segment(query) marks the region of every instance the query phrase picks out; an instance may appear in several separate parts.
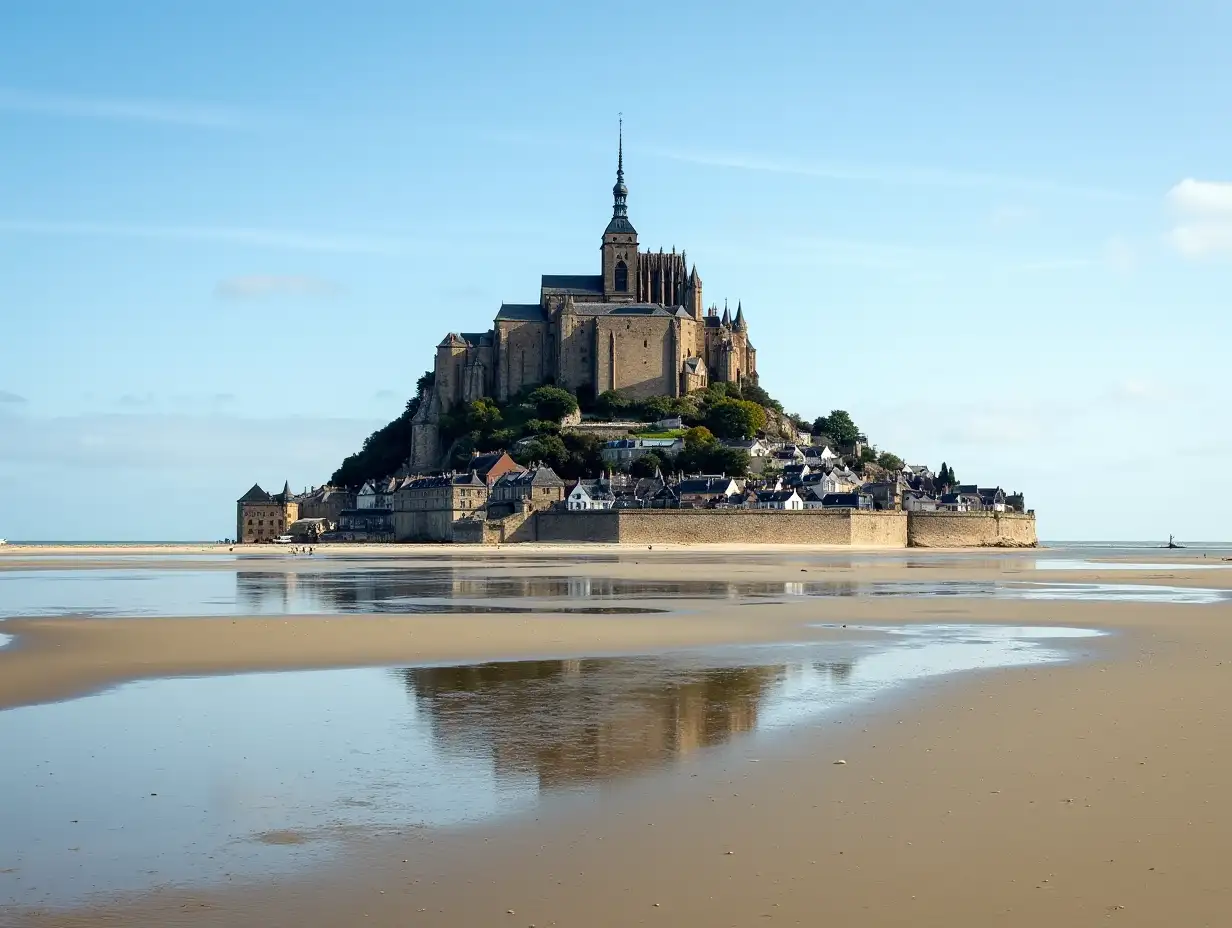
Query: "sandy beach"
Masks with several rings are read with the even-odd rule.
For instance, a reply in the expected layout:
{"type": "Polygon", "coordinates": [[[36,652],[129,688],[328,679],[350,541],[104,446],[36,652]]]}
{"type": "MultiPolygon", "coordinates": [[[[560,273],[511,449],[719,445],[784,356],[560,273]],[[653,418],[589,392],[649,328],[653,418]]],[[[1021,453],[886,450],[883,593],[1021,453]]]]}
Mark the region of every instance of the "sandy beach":
{"type": "MultiPolygon", "coordinates": [[[[649,598],[637,605],[669,609],[670,614],[612,615],[531,614],[206,616],[184,618],[72,617],[9,619],[0,628],[16,640],[0,652],[0,708],[67,698],[130,680],[312,667],[456,663],[504,659],[652,653],[702,645],[818,640],[852,632],[841,627],[975,622],[1109,629],[1082,661],[948,676],[914,689],[909,699],[887,700],[703,762],[609,784],[591,801],[559,802],[535,814],[450,829],[397,829],[348,837],[345,855],[311,873],[133,894],[72,910],[0,912],[0,922],[32,926],[635,925],[859,924],[881,926],[1222,925],[1232,904],[1232,881],[1222,871],[1232,846],[1229,731],[1232,707],[1232,602],[1199,604],[855,595],[758,603],[649,598]]],[[[1018,580],[1225,589],[1232,584],[1227,570],[1186,570],[1187,556],[1150,569],[1049,569],[1032,554],[914,552],[889,558],[852,550],[828,565],[806,550],[585,551],[614,558],[578,564],[525,563],[562,552],[526,549],[458,555],[462,567],[501,577],[568,575],[652,580],[687,576],[714,581],[896,583],[1018,580]]],[[[0,554],[0,571],[34,569],[26,551],[0,554]]],[[[366,560],[407,561],[406,550],[362,552],[366,560]]],[[[263,571],[286,562],[262,551],[263,571]]],[[[148,548],[157,564],[180,553],[148,548]]],[[[1155,563],[1160,557],[1139,553],[1122,560],[1155,563]]],[[[313,569],[340,569],[324,557],[313,569]]],[[[89,552],[105,563],[116,551],[89,552]]],[[[419,551],[419,558],[459,552],[419,551]]]]}

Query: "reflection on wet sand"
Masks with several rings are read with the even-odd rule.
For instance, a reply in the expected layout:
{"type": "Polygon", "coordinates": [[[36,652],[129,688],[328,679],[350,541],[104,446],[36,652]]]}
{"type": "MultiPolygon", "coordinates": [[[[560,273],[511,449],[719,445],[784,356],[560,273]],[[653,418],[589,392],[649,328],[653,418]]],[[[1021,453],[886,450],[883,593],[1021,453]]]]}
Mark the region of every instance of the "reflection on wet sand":
{"type": "Polygon", "coordinates": [[[533,809],[557,792],[575,792],[690,761],[705,764],[708,749],[797,726],[933,675],[1062,661],[1074,652],[1051,639],[1070,640],[1080,630],[932,625],[852,631],[850,640],[717,647],[642,657],[490,663],[444,667],[310,671],[159,680],[127,685],[91,697],[0,711],[0,796],[0,905],[65,904],[102,892],[284,872],[329,853],[339,838],[395,826],[445,827],[533,809]]]}
{"type": "MultiPolygon", "coordinates": [[[[418,707],[426,712],[435,742],[444,751],[469,757],[488,756],[499,776],[535,776],[541,788],[551,788],[608,778],[659,765],[705,747],[715,746],[756,727],[759,703],[785,672],[782,666],[681,669],[654,659],[616,659],[498,663],[446,668],[412,668],[400,672],[418,707]]],[[[850,675],[850,663],[823,665],[838,680],[850,675]]]]}

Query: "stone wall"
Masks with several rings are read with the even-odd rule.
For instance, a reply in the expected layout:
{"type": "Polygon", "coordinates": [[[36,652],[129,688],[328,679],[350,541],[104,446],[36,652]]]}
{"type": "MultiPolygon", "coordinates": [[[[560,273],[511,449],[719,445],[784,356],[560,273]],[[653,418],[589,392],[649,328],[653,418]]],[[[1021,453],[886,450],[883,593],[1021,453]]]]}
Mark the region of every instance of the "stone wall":
{"type": "Polygon", "coordinates": [[[496,337],[499,347],[497,397],[502,402],[514,395],[524,386],[537,386],[544,382],[546,372],[544,350],[547,342],[548,328],[545,323],[531,321],[499,320],[496,325],[496,337]]]}
{"type": "Polygon", "coordinates": [[[707,543],[849,545],[903,548],[906,544],[906,513],[853,513],[848,510],[812,510],[795,512],[767,510],[627,510],[567,512],[540,512],[537,517],[537,540],[543,542],[587,542],[641,544],[703,544],[707,543]]]}
{"type": "Polygon", "coordinates": [[[535,541],[553,543],[693,544],[724,543],[751,544],[847,545],[859,547],[1033,547],[1037,544],[1034,514],[979,512],[859,512],[848,510],[807,510],[798,512],[767,510],[628,510],[519,512],[498,521],[455,523],[453,538],[456,542],[496,544],[535,541]]]}
{"type": "Polygon", "coordinates": [[[552,543],[616,543],[620,541],[620,516],[629,510],[615,510],[567,511],[551,510],[536,513],[534,521],[536,541],[552,543]]]}
{"type": "Polygon", "coordinates": [[[559,316],[556,381],[560,386],[576,391],[580,386],[594,386],[595,344],[595,321],[593,317],[585,317],[567,311],[559,316]]]}
{"type": "Polygon", "coordinates": [[[401,541],[436,542],[449,541],[452,536],[452,527],[455,517],[455,511],[446,508],[423,510],[393,511],[393,520],[396,540],[401,541]]]}
{"type": "Polygon", "coordinates": [[[599,347],[595,389],[597,394],[612,389],[618,390],[632,399],[643,399],[658,395],[675,396],[678,392],[678,368],[676,360],[676,327],[671,316],[608,315],[599,317],[595,322],[599,347]]]}
{"type": "Polygon", "coordinates": [[[939,512],[913,512],[909,514],[907,529],[907,544],[912,547],[1033,547],[1037,545],[1035,514],[984,512],[939,512]]]}
{"type": "Polygon", "coordinates": [[[893,511],[872,512],[866,511],[850,511],[850,544],[854,546],[903,548],[908,545],[909,514],[905,512],[893,511]]]}

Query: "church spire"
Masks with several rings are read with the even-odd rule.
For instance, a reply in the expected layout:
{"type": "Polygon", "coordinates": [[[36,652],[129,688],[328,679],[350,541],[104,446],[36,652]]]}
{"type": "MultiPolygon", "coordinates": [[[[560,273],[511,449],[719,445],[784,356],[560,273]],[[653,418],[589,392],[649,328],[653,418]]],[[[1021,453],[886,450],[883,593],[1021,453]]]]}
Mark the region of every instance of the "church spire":
{"type": "Polygon", "coordinates": [[[628,219],[627,204],[628,189],[625,183],[623,168],[623,117],[620,118],[618,133],[618,164],[615,184],[613,188],[613,216],[606,230],[607,233],[636,233],[628,219]]]}
{"type": "Polygon", "coordinates": [[[623,120],[621,116],[618,132],[618,158],[617,179],[613,189],[614,202],[613,213],[614,218],[627,218],[627,201],[628,189],[625,184],[623,168],[623,120]]]}
{"type": "Polygon", "coordinates": [[[733,326],[736,330],[743,331],[745,330],[746,326],[742,310],[742,303],[738,302],[737,312],[734,318],[733,326]]]}

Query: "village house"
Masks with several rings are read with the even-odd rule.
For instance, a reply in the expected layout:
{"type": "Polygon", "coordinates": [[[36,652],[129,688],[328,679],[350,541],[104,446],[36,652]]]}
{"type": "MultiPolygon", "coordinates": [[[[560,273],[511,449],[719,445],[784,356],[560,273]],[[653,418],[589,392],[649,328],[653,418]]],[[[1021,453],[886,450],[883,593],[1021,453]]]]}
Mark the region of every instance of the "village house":
{"type": "Polygon", "coordinates": [[[1000,487],[995,488],[979,488],[977,492],[980,499],[982,509],[986,511],[1005,512],[1007,508],[1006,503],[1006,496],[1004,492],[1000,487]]]}
{"type": "Polygon", "coordinates": [[[605,510],[613,508],[615,499],[608,481],[601,479],[590,480],[578,479],[570,490],[566,498],[566,508],[571,511],[592,510],[605,510]]]}
{"type": "Polygon", "coordinates": [[[897,478],[887,481],[880,481],[864,484],[860,491],[872,497],[873,502],[873,508],[880,510],[900,510],[902,506],[902,496],[903,486],[897,478]]]}
{"type": "Polygon", "coordinates": [[[478,453],[473,456],[466,469],[473,471],[481,478],[490,489],[497,479],[504,473],[526,470],[513,460],[506,450],[492,452],[478,453]]]}
{"type": "Polygon", "coordinates": [[[752,459],[764,458],[769,456],[771,452],[764,442],[760,439],[755,438],[747,440],[726,440],[720,443],[725,447],[735,450],[744,451],[752,459]]]}
{"type": "Polygon", "coordinates": [[[341,512],[350,509],[357,508],[356,494],[344,488],[322,486],[313,488],[299,499],[299,519],[324,519],[331,523],[336,523],[341,512]]]}
{"type": "Polygon", "coordinates": [[[364,483],[356,495],[356,509],[393,509],[388,493],[384,492],[384,481],[369,481],[364,483]]]}
{"type": "Polygon", "coordinates": [[[813,472],[807,463],[792,463],[784,467],[782,473],[782,479],[789,486],[798,488],[803,486],[807,477],[813,472]]]}
{"type": "Polygon", "coordinates": [[[709,508],[720,502],[726,503],[741,492],[741,487],[735,480],[724,475],[702,475],[682,478],[674,489],[681,508],[709,508]]]}
{"type": "Polygon", "coordinates": [[[609,475],[608,484],[613,497],[613,508],[652,508],[653,496],[664,487],[665,481],[661,473],[656,470],[656,476],[647,478],[637,478],[619,473],[609,475]]]}
{"type": "Polygon", "coordinates": [[[236,542],[241,544],[269,542],[281,535],[288,533],[288,528],[299,516],[298,503],[289,488],[289,482],[284,482],[284,489],[279,494],[270,494],[256,484],[237,501],[236,542]]]}
{"type": "Polygon", "coordinates": [[[321,536],[321,541],[349,541],[390,542],[395,540],[394,515],[392,510],[373,507],[360,509],[346,510],[340,513],[336,529],[321,536]]]}
{"type": "Polygon", "coordinates": [[[756,500],[754,506],[757,509],[797,511],[804,509],[803,501],[794,489],[774,491],[760,491],[756,493],[756,500]]]}
{"type": "Polygon", "coordinates": [[[403,480],[394,495],[393,522],[396,541],[446,541],[450,539],[452,523],[458,519],[469,516],[486,505],[490,493],[486,484],[474,471],[426,477],[410,477],[403,480]]]}
{"type": "Polygon", "coordinates": [[[873,501],[870,495],[861,492],[843,493],[828,493],[819,495],[813,490],[813,496],[805,501],[805,509],[842,509],[873,510],[873,501]]]}
{"type": "Polygon", "coordinates": [[[938,507],[938,502],[936,498],[920,491],[908,490],[903,493],[902,500],[902,507],[904,511],[936,511],[938,507]]]}
{"type": "Polygon", "coordinates": [[[780,467],[784,467],[793,464],[805,463],[805,455],[796,444],[788,444],[777,449],[772,452],[771,456],[780,467]]]}
{"type": "Polygon", "coordinates": [[[822,465],[828,465],[838,460],[840,455],[837,455],[829,445],[823,444],[814,444],[806,446],[802,449],[806,460],[811,465],[815,467],[822,465]]]}
{"type": "Polygon", "coordinates": [[[600,452],[604,461],[617,467],[628,464],[652,452],[662,455],[677,455],[683,448],[683,443],[680,439],[668,438],[630,438],[607,441],[600,452]]]}
{"type": "Polygon", "coordinates": [[[547,465],[536,465],[528,470],[506,472],[495,481],[489,494],[488,513],[489,518],[501,518],[510,514],[520,507],[529,506],[536,509],[546,509],[563,500],[566,492],[566,483],[547,465]]]}

